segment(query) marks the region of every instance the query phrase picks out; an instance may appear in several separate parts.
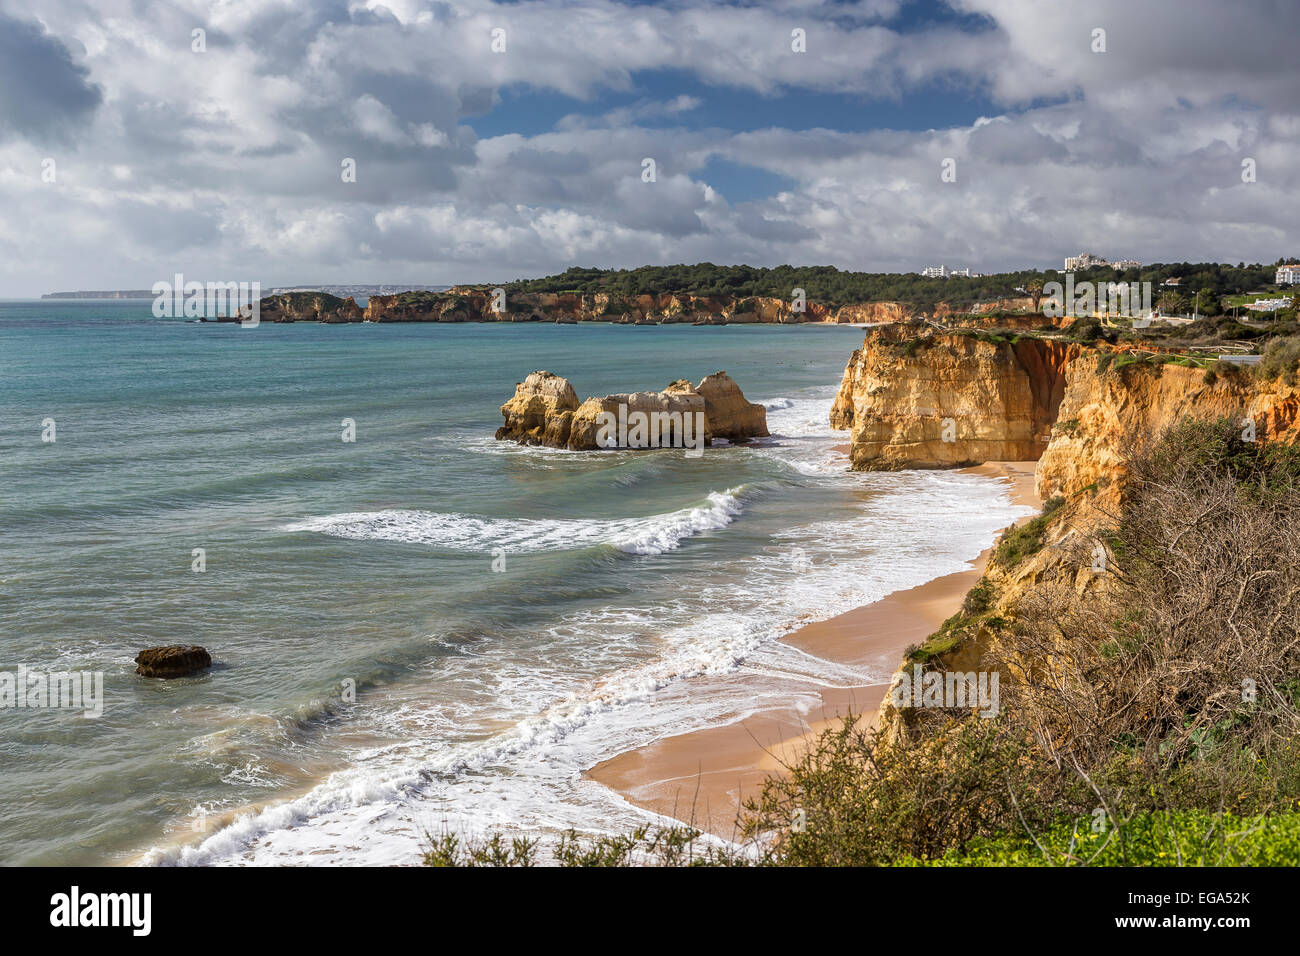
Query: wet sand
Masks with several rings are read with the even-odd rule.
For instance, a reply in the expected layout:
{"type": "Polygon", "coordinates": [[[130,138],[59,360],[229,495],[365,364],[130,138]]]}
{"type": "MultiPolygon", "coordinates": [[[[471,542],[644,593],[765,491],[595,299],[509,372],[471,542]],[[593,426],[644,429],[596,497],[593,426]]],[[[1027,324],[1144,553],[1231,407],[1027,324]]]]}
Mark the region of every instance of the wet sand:
{"type": "MultiPolygon", "coordinates": [[[[724,837],[733,837],[737,812],[743,800],[758,793],[764,780],[798,758],[811,737],[853,713],[872,723],[889,682],[846,688],[819,687],[822,706],[816,720],[790,706],[765,710],[729,724],[666,738],[597,764],[586,775],[614,789],[635,805],[684,821],[724,837]]],[[[988,555],[986,550],[969,570],[947,575],[838,616],[801,627],[782,639],[816,657],[851,666],[871,666],[883,673],[893,673],[908,646],[922,641],[960,608],[963,599],[982,574],[988,555]]],[[[1006,480],[1013,501],[1040,509],[1033,482],[1034,462],[991,462],[966,471],[1006,480]]],[[[808,696],[807,684],[791,685],[791,699],[808,696]]]]}

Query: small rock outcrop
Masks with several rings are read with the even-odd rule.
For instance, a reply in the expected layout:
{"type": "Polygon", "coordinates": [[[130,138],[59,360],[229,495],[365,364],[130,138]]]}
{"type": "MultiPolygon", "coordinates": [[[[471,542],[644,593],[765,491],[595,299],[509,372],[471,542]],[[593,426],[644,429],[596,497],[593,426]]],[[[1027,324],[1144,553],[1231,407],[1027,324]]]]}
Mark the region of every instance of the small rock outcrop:
{"type": "Polygon", "coordinates": [[[145,677],[168,679],[182,677],[211,666],[212,660],[210,655],[203,647],[196,645],[173,645],[144,649],[134,658],[137,665],[136,673],[145,677]]]}
{"type": "Polygon", "coordinates": [[[575,450],[595,450],[604,447],[688,447],[700,441],[696,423],[701,415],[704,425],[703,444],[711,444],[714,439],[742,442],[769,435],[764,406],[746,401],[738,385],[723,371],[705,377],[697,387],[685,379],[675,381],[661,391],[631,392],[588,398],[580,404],[568,380],[547,371],[535,371],[516,387],[515,395],[500,408],[505,421],[496,433],[496,439],[575,450]],[[619,433],[633,437],[612,446],[601,444],[602,437],[608,439],[610,422],[630,423],[630,428],[619,427],[619,433]],[[655,422],[656,436],[647,446],[635,431],[638,420],[655,422]]]}

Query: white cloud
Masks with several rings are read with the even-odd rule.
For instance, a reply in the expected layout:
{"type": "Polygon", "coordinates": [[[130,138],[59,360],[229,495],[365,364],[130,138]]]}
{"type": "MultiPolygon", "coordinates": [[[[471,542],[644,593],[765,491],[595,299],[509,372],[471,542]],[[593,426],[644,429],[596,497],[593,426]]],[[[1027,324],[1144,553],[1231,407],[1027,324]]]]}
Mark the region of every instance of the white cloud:
{"type": "MultiPolygon", "coordinates": [[[[527,4],[321,1],[308,8],[282,0],[241,3],[36,0],[37,15],[102,99],[66,141],[47,140],[27,119],[0,147],[0,294],[20,295],[65,288],[147,286],[160,269],[279,281],[469,281],[559,270],[576,262],[624,266],[669,261],[822,262],[863,269],[913,269],[941,259],[987,269],[1054,262],[1081,247],[1149,259],[1265,258],[1298,251],[1293,223],[1300,178],[1293,161],[1300,139],[1293,42],[1300,20],[1295,8],[1258,1],[1221,8],[1208,0],[1135,4],[1128,0],[1045,5],[1024,0],[954,0],[960,10],[987,18],[982,29],[930,26],[901,34],[898,2],[729,6],[690,0],[663,7],[585,0],[527,4]],[[1001,111],[951,128],[853,133],[831,130],[695,128],[712,92],[722,87],[754,93],[751,119],[786,90],[891,100],[910,91],[985,92],[1001,111]],[[585,99],[613,89],[637,97],[637,74],[648,69],[695,77],[692,92],[564,118],[548,132],[477,139],[465,121],[505,91],[553,91],[585,99]],[[726,182],[703,183],[701,171],[712,156],[773,171],[795,184],[776,197],[729,204],[726,182]],[[641,182],[641,160],[649,155],[659,163],[658,182],[641,182]],[[40,160],[58,159],[58,182],[41,183],[40,160]],[[1244,155],[1258,161],[1258,183],[1239,180],[1244,155]],[[793,27],[807,29],[808,53],[789,50],[793,27]],[[490,52],[490,30],[507,29],[507,53],[490,52]],[[207,29],[207,53],[191,51],[190,30],[207,29]],[[957,183],[940,182],[939,162],[957,161],[957,183]],[[357,183],[339,177],[343,157],[357,159],[357,183]],[[1095,28],[1106,29],[1107,53],[1088,48],[1095,28]]],[[[10,17],[32,19],[14,0],[0,0],[10,17]]]]}

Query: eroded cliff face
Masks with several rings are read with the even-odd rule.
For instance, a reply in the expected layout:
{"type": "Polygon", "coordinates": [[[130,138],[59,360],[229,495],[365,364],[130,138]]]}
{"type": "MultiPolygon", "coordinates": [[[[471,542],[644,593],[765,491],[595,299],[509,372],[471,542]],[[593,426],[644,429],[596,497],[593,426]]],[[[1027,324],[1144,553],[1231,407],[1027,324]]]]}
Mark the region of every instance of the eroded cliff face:
{"type": "MultiPolygon", "coordinates": [[[[1007,298],[966,306],[943,302],[937,303],[931,313],[932,317],[945,323],[974,327],[983,327],[994,321],[983,317],[990,313],[1023,310],[1031,314],[1016,316],[1001,316],[996,319],[998,325],[1026,330],[1056,324],[1057,320],[1046,317],[1034,307],[1033,299],[1027,297],[1007,298]]],[[[841,324],[869,324],[906,322],[918,316],[914,307],[896,301],[881,301],[842,306],[831,313],[828,320],[841,324]]]]}
{"type": "MultiPolygon", "coordinates": [[[[262,318],[276,322],[312,321],[333,322],[545,322],[568,324],[591,321],[633,325],[686,324],[700,325],[829,323],[858,324],[905,322],[917,314],[913,307],[897,302],[874,302],[833,307],[807,300],[799,311],[788,300],[764,296],[742,297],[727,295],[655,294],[640,295],[556,293],[508,293],[503,304],[488,287],[457,286],[443,292],[417,291],[371,296],[364,310],[352,300],[314,292],[280,294],[262,299],[262,318]]],[[[933,314],[947,322],[978,327],[988,324],[982,313],[1031,307],[1029,299],[1005,299],[959,308],[940,302],[933,314]]],[[[998,323],[1026,329],[1037,328],[1052,321],[1034,314],[998,317],[998,323]]]]}
{"type": "Polygon", "coordinates": [[[854,470],[957,467],[995,460],[1034,460],[1043,455],[1065,386],[1064,369],[1079,347],[1037,339],[997,342],[985,336],[933,332],[914,325],[890,325],[869,330],[862,348],[852,353],[831,412],[831,426],[851,430],[851,460],[854,470]]]}
{"type": "Polygon", "coordinates": [[[500,408],[505,421],[495,434],[496,439],[575,450],[594,450],[606,447],[691,447],[711,444],[716,437],[739,443],[768,435],[765,407],[747,401],[736,382],[721,371],[705,377],[697,386],[684,379],[675,381],[661,391],[636,392],[589,398],[580,403],[568,380],[547,371],[535,371],[516,387],[515,395],[500,408]],[[619,432],[629,439],[612,446],[601,445],[601,426],[612,419],[628,423],[631,427],[619,432]],[[650,445],[634,430],[654,415],[656,433],[650,445]],[[703,423],[703,434],[696,428],[696,421],[703,423]]]}
{"type": "Polygon", "coordinates": [[[1300,391],[1277,382],[1261,383],[1244,372],[1220,375],[1210,382],[1202,369],[1143,361],[1119,367],[1098,361],[1108,350],[1031,337],[1004,338],[980,334],[944,333],[913,324],[872,328],[847,365],[831,414],[831,426],[851,431],[851,467],[857,470],[952,467],[999,460],[1037,460],[1036,491],[1044,499],[1123,479],[1123,460],[1136,448],[1181,418],[1236,416],[1251,420],[1259,438],[1295,440],[1300,430],[1300,391]]]}
{"type": "Polygon", "coordinates": [[[843,306],[835,312],[834,321],[840,324],[897,323],[906,321],[915,313],[911,308],[897,302],[873,302],[843,306]]]}
{"type": "MultiPolygon", "coordinates": [[[[1300,389],[1274,381],[1261,381],[1242,368],[1209,376],[1203,369],[1143,360],[1118,366],[1119,353],[1104,345],[1094,348],[1022,337],[936,333],[913,326],[871,330],[849,363],[832,414],[832,425],[852,429],[853,468],[932,467],[939,457],[957,464],[995,459],[1009,451],[1022,460],[1036,459],[1035,491],[1050,507],[1031,526],[1035,543],[1026,547],[1024,537],[1004,556],[996,549],[979,584],[968,596],[962,611],[904,661],[904,669],[919,663],[927,670],[969,672],[998,669],[1007,682],[1043,666],[1044,659],[1027,659],[1007,636],[1025,607],[1039,607],[1056,589],[1103,596],[1114,580],[1097,561],[1097,549],[1114,523],[1128,477],[1126,461],[1169,427],[1187,419],[1232,419],[1263,441],[1300,441],[1300,389]],[[959,423],[964,414],[974,419],[946,454],[932,443],[936,417],[950,416],[959,423]],[[983,400],[983,410],[971,415],[971,404],[983,400]]],[[[917,713],[897,711],[886,696],[877,720],[888,741],[907,733],[917,713]]]]}
{"type": "Polygon", "coordinates": [[[1244,429],[1249,421],[1259,439],[1295,441],[1300,431],[1300,391],[1277,382],[1262,383],[1243,372],[1219,376],[1207,383],[1204,371],[1171,364],[1155,365],[1142,362],[1098,372],[1096,352],[1073,363],[1066,374],[1066,385],[1052,439],[1037,463],[1036,488],[1044,498],[1059,494],[1072,495],[1095,484],[1119,486],[1125,477],[1124,458],[1181,418],[1239,418],[1244,429]]]}
{"type": "Polygon", "coordinates": [[[459,286],[443,293],[405,293],[370,298],[364,318],[377,322],[544,321],[566,323],[594,321],[622,324],[745,324],[750,323],[791,324],[829,321],[832,310],[815,303],[806,303],[804,311],[796,311],[788,301],[767,297],[701,296],[682,294],[638,295],[535,293],[512,293],[505,297],[504,307],[499,310],[490,290],[459,286]]]}
{"type": "Polygon", "coordinates": [[[329,323],[359,322],[363,320],[363,311],[351,297],[344,299],[324,293],[283,293],[262,298],[259,304],[259,321],[286,323],[301,321],[317,321],[329,323]]]}

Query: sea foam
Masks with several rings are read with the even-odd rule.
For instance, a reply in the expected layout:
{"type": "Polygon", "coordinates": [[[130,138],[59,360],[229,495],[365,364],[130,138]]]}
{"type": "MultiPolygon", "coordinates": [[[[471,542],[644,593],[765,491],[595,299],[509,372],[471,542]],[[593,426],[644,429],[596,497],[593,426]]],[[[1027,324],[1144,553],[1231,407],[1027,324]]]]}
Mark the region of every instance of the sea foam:
{"type": "MultiPolygon", "coordinates": [[[[825,425],[831,393],[820,389],[815,397],[773,411],[779,444],[753,451],[782,460],[808,483],[861,488],[864,508],[847,520],[820,518],[777,533],[746,562],[744,575],[705,576],[671,602],[641,607],[588,607],[568,612],[537,640],[582,649],[584,665],[575,673],[575,659],[549,653],[489,669],[480,655],[440,659],[438,679],[481,685],[484,699],[496,701],[484,715],[435,697],[403,705],[399,724],[410,727],[410,709],[427,711],[428,731],[370,753],[301,796],[255,809],[195,845],[155,848],[142,862],[167,864],[386,863],[417,860],[421,833],[447,828],[463,833],[592,831],[621,832],[649,816],[581,773],[600,760],[651,741],[700,727],[728,723],[777,704],[812,713],[820,704],[817,685],[851,687],[888,680],[891,660],[860,669],[817,659],[776,638],[808,620],[825,618],[947,573],[964,570],[1000,529],[1027,510],[1012,505],[999,482],[979,476],[944,473],[852,474],[831,446],[845,439],[825,425]],[[448,722],[463,729],[459,736],[447,732],[448,722]],[[620,649],[641,649],[630,660],[620,649]],[[725,679],[744,670],[744,682],[725,679]],[[791,685],[810,688],[792,697],[791,685]]],[[[728,526],[741,512],[748,489],[742,485],[670,513],[617,520],[515,519],[416,511],[339,514],[299,522],[288,528],[362,540],[392,540],[474,551],[507,548],[558,550],[603,545],[636,554],[659,554],[700,533],[728,526]]]]}
{"type": "Polygon", "coordinates": [[[706,503],[648,517],[605,520],[503,518],[464,514],[407,510],[343,513],[307,519],[284,526],[282,530],[293,532],[315,532],[352,540],[377,540],[419,544],[466,552],[490,552],[498,548],[510,552],[535,552],[569,550],[605,544],[628,554],[653,555],[676,549],[686,538],[727,527],[741,514],[746,485],[708,494],[706,503]]]}

